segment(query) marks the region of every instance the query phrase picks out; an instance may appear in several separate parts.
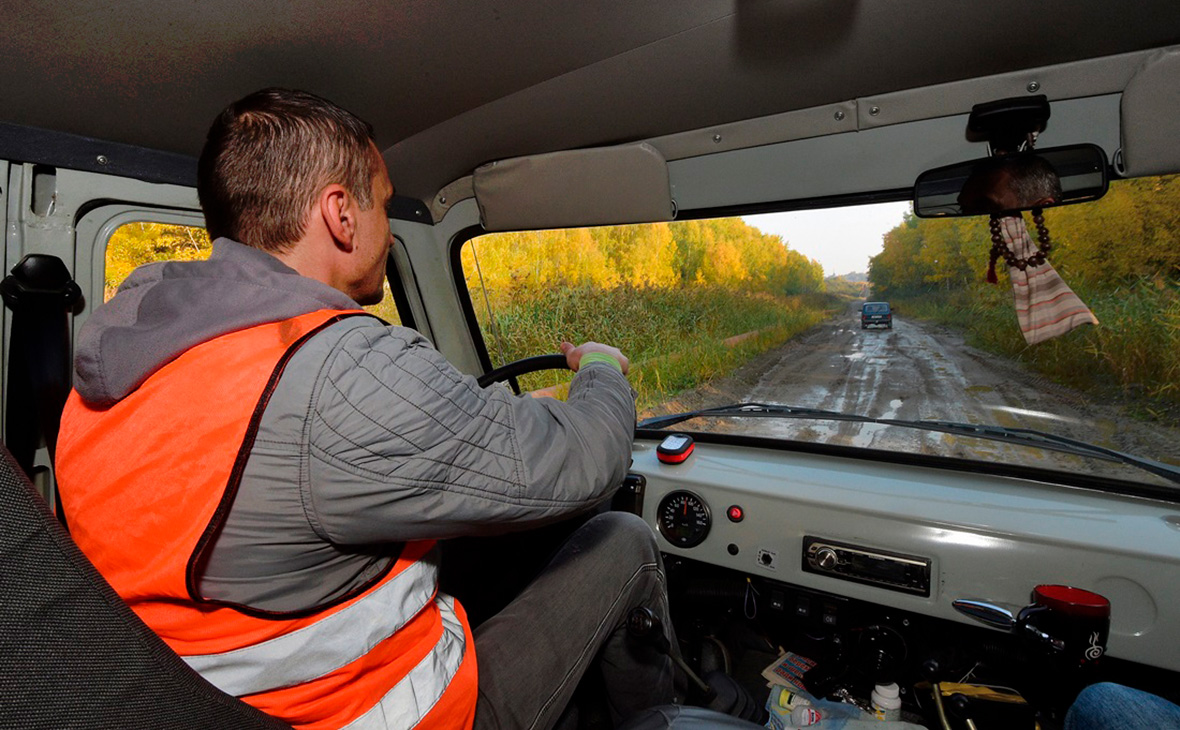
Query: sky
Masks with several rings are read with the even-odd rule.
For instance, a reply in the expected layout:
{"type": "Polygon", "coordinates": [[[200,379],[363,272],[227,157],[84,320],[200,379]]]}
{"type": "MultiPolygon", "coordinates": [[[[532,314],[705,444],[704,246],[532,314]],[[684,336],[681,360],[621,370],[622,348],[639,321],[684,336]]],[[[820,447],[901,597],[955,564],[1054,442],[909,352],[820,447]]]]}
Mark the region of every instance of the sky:
{"type": "Polygon", "coordinates": [[[868,258],[882,251],[882,236],[901,222],[904,214],[910,210],[911,202],[896,202],[851,207],[746,216],[741,218],[748,224],[756,227],[763,232],[780,236],[790,248],[818,261],[823,267],[825,276],[868,271],[868,258]]]}

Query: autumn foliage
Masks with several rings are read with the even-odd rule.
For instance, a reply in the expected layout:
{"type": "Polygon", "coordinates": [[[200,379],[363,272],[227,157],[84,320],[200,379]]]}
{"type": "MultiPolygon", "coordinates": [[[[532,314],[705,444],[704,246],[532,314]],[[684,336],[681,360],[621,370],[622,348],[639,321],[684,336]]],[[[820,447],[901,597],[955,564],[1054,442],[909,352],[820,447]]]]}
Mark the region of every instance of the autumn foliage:
{"type": "Polygon", "coordinates": [[[481,272],[483,284],[496,295],[512,294],[551,287],[610,289],[621,287],[666,289],[690,286],[713,286],[782,295],[824,291],[823,272],[820,264],[788,248],[779,236],[767,235],[735,218],[641,225],[502,233],[480,237],[476,245],[464,248],[464,271],[470,280],[481,272]]]}
{"type": "Polygon", "coordinates": [[[107,245],[104,275],[104,301],[109,300],[126,277],[138,266],[154,262],[175,260],[188,261],[208,258],[212,248],[205,230],[197,227],[146,222],[134,222],[119,227],[112,235],[107,245]]]}

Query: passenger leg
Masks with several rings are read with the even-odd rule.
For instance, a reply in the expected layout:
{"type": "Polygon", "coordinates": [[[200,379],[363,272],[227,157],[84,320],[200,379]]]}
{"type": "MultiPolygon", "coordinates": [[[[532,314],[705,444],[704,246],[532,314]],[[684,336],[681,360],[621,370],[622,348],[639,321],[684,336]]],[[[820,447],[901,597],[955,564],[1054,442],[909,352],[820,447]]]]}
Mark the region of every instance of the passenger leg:
{"type": "Polygon", "coordinates": [[[1086,688],[1078,697],[1067,713],[1064,725],[1067,730],[1180,730],[1180,707],[1155,695],[1113,683],[1100,683],[1086,688]]]}
{"type": "Polygon", "coordinates": [[[541,574],[509,606],[474,631],[479,674],[479,697],[475,720],[475,728],[550,729],[562,713],[584,673],[597,658],[612,716],[616,722],[651,706],[669,703],[673,697],[673,666],[669,657],[627,639],[625,624],[630,610],[641,605],[650,608],[671,632],[663,566],[650,528],[638,517],[624,513],[608,513],[594,517],[574,533],[541,574]]]}

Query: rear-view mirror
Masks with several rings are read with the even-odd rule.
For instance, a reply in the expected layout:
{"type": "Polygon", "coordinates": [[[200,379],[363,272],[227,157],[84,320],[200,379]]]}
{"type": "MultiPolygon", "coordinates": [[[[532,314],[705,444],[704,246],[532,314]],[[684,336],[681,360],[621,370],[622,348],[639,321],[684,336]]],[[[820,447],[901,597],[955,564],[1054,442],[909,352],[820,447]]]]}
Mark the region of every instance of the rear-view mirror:
{"type": "Polygon", "coordinates": [[[1007,213],[1098,200],[1108,189],[1107,161],[1104,151],[1096,145],[1083,144],[996,156],[929,170],[918,177],[915,184],[914,203],[915,214],[922,218],[1007,213]]]}

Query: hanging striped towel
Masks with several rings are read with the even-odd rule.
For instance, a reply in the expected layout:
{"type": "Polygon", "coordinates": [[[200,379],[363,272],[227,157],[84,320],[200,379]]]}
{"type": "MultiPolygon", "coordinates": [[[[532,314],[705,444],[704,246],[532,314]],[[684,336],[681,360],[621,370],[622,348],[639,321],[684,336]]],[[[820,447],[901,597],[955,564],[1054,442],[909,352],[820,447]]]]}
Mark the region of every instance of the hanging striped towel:
{"type": "MultiPolygon", "coordinates": [[[[1009,273],[1013,288],[1017,318],[1026,341],[1031,345],[1062,335],[1083,324],[1098,325],[1098,320],[1049,263],[1044,263],[1035,267],[1030,266],[1024,271],[1009,266],[1009,273]]],[[[1001,218],[1001,234],[1005,243],[1018,259],[1026,260],[1037,251],[1021,215],[1001,218]]]]}

